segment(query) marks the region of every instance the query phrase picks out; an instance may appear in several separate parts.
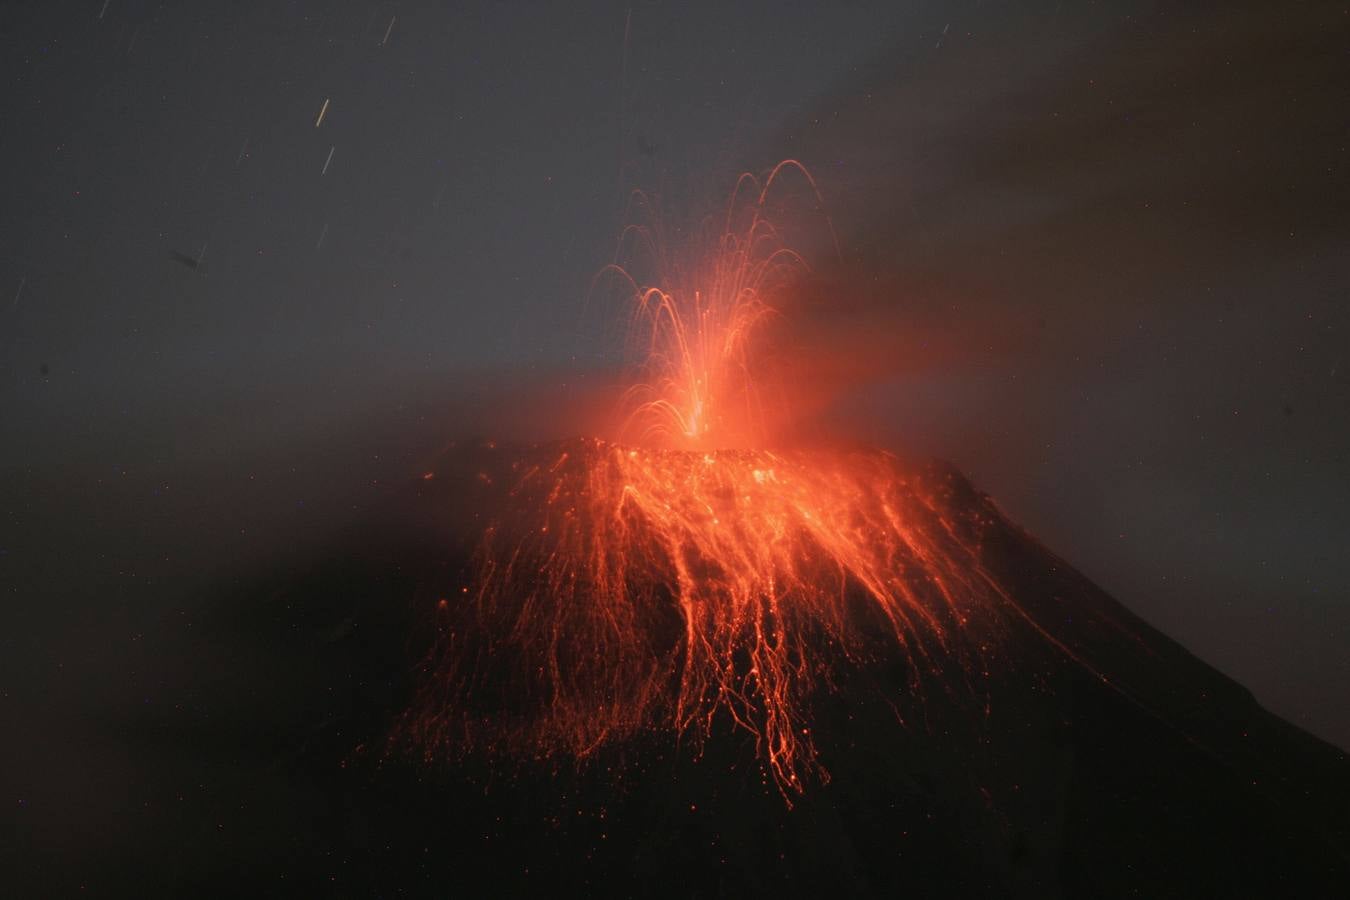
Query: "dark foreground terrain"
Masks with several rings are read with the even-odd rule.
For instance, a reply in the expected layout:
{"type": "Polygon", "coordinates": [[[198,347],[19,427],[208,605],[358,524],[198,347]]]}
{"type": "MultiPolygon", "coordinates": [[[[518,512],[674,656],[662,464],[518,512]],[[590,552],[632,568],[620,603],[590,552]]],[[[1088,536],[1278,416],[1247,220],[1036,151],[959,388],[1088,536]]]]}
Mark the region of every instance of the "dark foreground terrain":
{"type": "MultiPolygon", "coordinates": [[[[1009,590],[1019,610],[982,673],[957,669],[913,697],[905,661],[880,659],[840,671],[836,690],[818,698],[811,719],[828,782],[813,783],[789,806],[765,774],[748,735],[723,726],[699,749],[659,732],[600,754],[581,770],[563,760],[476,758],[432,767],[387,750],[389,732],[409,702],[415,669],[432,633],[435,600],[464,586],[468,557],[494,496],[478,472],[505,474],[512,451],[475,447],[450,451],[429,477],[392,493],[337,540],[274,556],[278,562],[222,580],[190,641],[146,649],[145,659],[174,673],[153,706],[106,723],[136,774],[133,783],[99,786],[126,802],[102,824],[82,823],[79,844],[50,821],[21,818],[8,835],[9,895],[354,896],[611,895],[660,896],[845,895],[849,896],[1334,897],[1350,883],[1350,764],[1343,753],[1264,711],[1247,691],[1135,617],[1015,525],[956,472],[937,464],[918,469],[957,520],[974,512],[995,519],[983,564],[1009,590]]],[[[71,771],[73,784],[98,776],[71,771]]]]}

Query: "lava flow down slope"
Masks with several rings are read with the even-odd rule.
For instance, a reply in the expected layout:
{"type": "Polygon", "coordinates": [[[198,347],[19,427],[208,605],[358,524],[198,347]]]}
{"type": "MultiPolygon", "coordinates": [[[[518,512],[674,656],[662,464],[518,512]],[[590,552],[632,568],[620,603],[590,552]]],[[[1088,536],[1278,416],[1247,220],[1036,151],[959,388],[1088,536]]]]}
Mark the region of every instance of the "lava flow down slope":
{"type": "MultiPolygon", "coordinates": [[[[1350,878],[1350,768],[1343,752],[1266,713],[1249,693],[1128,611],[1019,526],[952,466],[840,441],[783,440],[795,393],[789,353],[777,342],[789,288],[806,266],[771,213],[784,178],[814,203],[809,175],[789,161],[761,180],[742,177],[729,205],[682,262],[650,224],[625,230],[617,262],[596,280],[622,303],[631,376],[603,433],[537,442],[460,441],[334,543],[225,597],[204,653],[231,673],[184,687],[184,709],[214,711],[191,734],[206,748],[232,736],[229,709],[272,724],[230,758],[239,784],[212,811],[238,868],[215,888],[343,890],[354,895],[431,895],[488,887],[497,895],[737,896],[817,894],[959,896],[1333,896],[1350,878]]],[[[165,876],[177,888],[202,885],[190,861],[165,876]]]]}
{"type": "Polygon", "coordinates": [[[650,258],[655,285],[644,284],[631,260],[602,270],[630,309],[634,378],[619,402],[615,440],[583,439],[561,444],[552,458],[524,460],[503,477],[509,488],[493,505],[471,581],[442,603],[444,636],[407,734],[431,756],[477,745],[493,751],[587,756],[600,745],[652,727],[699,744],[720,715],[752,735],[766,769],[789,803],[811,775],[829,777],[816,764],[807,705],[814,692],[831,684],[837,666],[897,651],[910,661],[915,692],[936,660],[967,659],[974,669],[998,630],[1001,588],[979,563],[980,521],[951,522],[884,452],[823,448],[770,450],[778,426],[791,418],[789,381],[771,346],[779,298],[807,265],[770,214],[780,179],[794,176],[820,201],[808,171],[789,159],[762,179],[742,174],[721,219],[680,263],[651,225],[626,229],[619,253],[650,258]]]}
{"type": "Polygon", "coordinates": [[[377,749],[386,718],[332,701],[332,751],[343,755],[362,728],[372,743],[343,768],[328,841],[347,847],[352,820],[382,836],[355,855],[372,884],[411,884],[432,893],[448,879],[482,880],[527,893],[561,888],[647,897],[839,890],[870,897],[909,889],[944,896],[1267,896],[1285,886],[1328,897],[1346,877],[1350,768],[1343,753],[1262,710],[1249,693],[1129,612],[1016,524],[953,467],[867,450],[810,453],[637,451],[590,438],[531,445],[471,443],[452,448],[356,541],[338,573],[286,596],[351,596],[354,622],[389,622],[391,590],[415,595],[407,621],[438,636],[424,666],[407,681],[395,663],[408,649],[392,627],[381,652],[371,630],[328,649],[352,683],[379,683],[368,663],[398,688],[373,704],[382,708],[410,690],[417,699],[395,727],[395,753],[377,749]],[[839,505],[822,508],[804,497],[823,486],[839,505]]]}
{"type": "MultiPolygon", "coordinates": [[[[1270,718],[1241,690],[1134,617],[1035,541],[949,466],[908,462],[891,452],[836,443],[779,444],[775,432],[791,418],[792,378],[774,341],[780,297],[807,266],[770,215],[774,186],[791,177],[815,191],[806,169],[788,160],[761,181],[743,175],[725,213],[681,263],[651,225],[626,230],[619,253],[650,260],[648,278],[630,258],[601,272],[628,305],[632,375],[609,435],[530,445],[469,444],[449,452],[418,488],[437,511],[421,528],[470,562],[443,566],[420,595],[436,637],[416,678],[415,699],[387,746],[459,776],[479,765],[549,809],[560,796],[600,816],[585,858],[616,833],[604,824],[626,807],[628,829],[669,829],[673,808],[721,810],[706,848],[675,839],[685,866],[738,888],[845,878],[861,891],[916,882],[979,893],[1014,889],[1106,895],[1142,884],[1240,889],[1281,882],[1292,867],[1321,884],[1346,872],[1343,800],[1349,783],[1343,755],[1270,718]],[[1136,832],[1179,810],[1212,831],[1180,857],[1136,832]],[[758,829],[778,837],[773,849],[727,851],[725,834],[758,829]],[[933,865],[911,879],[881,873],[918,853],[933,865]],[[573,786],[552,795],[536,781],[540,772],[572,772],[573,786]],[[1251,864],[1219,875],[1217,857],[1251,852],[1251,864]],[[1312,771],[1325,779],[1322,797],[1307,788],[1312,771]],[[639,810],[665,810],[648,823],[639,810]]],[[[516,844],[533,858],[516,874],[576,873],[516,844]]],[[[667,869],[644,850],[635,865],[667,869]]]]}
{"type": "Polygon", "coordinates": [[[835,666],[897,652],[910,661],[914,689],[934,666],[959,657],[978,668],[1002,612],[1000,587],[979,562],[983,516],[947,519],[925,486],[908,481],[893,456],[875,452],[781,454],[764,451],[639,450],[592,440],[576,440],[513,464],[504,516],[490,525],[473,586],[460,591],[464,604],[459,622],[444,602],[447,636],[424,708],[414,723],[424,741],[443,746],[475,740],[584,757],[597,745],[654,726],[701,741],[721,714],[754,736],[761,756],[779,787],[800,790],[815,761],[806,706],[815,690],[829,687],[835,666]],[[501,712],[482,709],[475,698],[486,691],[501,712]]]}

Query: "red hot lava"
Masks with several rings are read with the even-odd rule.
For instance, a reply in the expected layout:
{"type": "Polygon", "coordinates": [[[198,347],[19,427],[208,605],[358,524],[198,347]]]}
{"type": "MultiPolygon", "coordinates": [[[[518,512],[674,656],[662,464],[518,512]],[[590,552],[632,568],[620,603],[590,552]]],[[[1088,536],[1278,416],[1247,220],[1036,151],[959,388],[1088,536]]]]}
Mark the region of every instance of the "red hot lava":
{"type": "Polygon", "coordinates": [[[642,285],[617,264],[604,270],[630,286],[634,333],[643,346],[639,377],[625,395],[615,440],[579,439],[514,463],[515,486],[481,541],[475,581],[455,610],[412,718],[412,735],[430,754],[475,745],[533,754],[568,753],[583,758],[605,744],[654,728],[703,739],[720,716],[754,736],[761,758],[782,790],[801,790],[807,775],[818,770],[809,717],[810,696],[828,687],[837,664],[863,662],[884,644],[907,655],[917,673],[934,654],[963,653],[956,639],[971,609],[999,592],[979,564],[978,523],[952,523],[888,453],[767,450],[770,406],[782,401],[761,339],[775,313],[775,296],[804,265],[765,214],[771,189],[788,172],[811,179],[800,165],[789,160],[776,167],[761,184],[747,174],[737,183],[723,229],[699,264],[665,273],[659,285],[642,285]]]}

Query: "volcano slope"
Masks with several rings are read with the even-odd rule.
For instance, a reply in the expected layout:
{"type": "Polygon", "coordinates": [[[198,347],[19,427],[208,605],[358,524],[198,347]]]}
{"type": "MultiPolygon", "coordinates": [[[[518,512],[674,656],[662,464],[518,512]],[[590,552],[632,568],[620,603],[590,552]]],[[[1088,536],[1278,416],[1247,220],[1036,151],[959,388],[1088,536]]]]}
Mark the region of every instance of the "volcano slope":
{"type": "MultiPolygon", "coordinates": [[[[1344,754],[1263,710],[1245,690],[1136,617],[1015,524],[949,465],[886,460],[917,517],[948,534],[996,588],[947,618],[945,640],[897,642],[845,578],[844,614],[855,617],[851,649],[835,635],[807,634],[809,686],[798,693],[800,781],[778,777],[748,707],[712,703],[698,727],[677,728],[660,702],[578,754],[540,730],[497,726],[546,720],[558,689],[520,669],[530,659],[496,618],[468,612],[483,576],[481,538],[506,509],[543,502],[519,491],[523,473],[546,471],[565,453],[584,468],[608,450],[593,441],[531,446],[460,445],[332,546],[246,580],[219,599],[181,717],[144,726],[136,739],[179,747],[182,770],[212,788],[209,809],[163,812],[141,839],[156,863],[132,854],[101,863],[104,878],[195,892],[332,893],[360,896],[585,893],[648,896],[845,893],[873,897],[920,890],[922,896],[1334,896],[1350,879],[1350,767],[1344,754]],[[446,668],[445,654],[474,655],[475,665],[446,668]],[[463,727],[427,728],[436,717],[463,727]]],[[[680,679],[682,613],[658,589],[650,602],[670,607],[646,622],[653,654],[670,662],[652,683],[680,679]]],[[[543,571],[546,563],[523,550],[522,570],[543,571]]],[[[754,662],[733,652],[731,667],[754,662]]]]}

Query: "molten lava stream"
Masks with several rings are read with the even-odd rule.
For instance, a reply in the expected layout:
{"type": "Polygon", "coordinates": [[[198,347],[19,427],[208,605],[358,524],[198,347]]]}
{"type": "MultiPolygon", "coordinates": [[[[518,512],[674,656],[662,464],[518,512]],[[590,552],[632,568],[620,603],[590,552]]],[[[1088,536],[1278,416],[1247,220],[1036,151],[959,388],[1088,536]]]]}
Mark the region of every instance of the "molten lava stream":
{"type": "MultiPolygon", "coordinates": [[[[777,296],[805,266],[767,216],[769,192],[786,172],[810,178],[799,164],[787,160],[760,182],[743,175],[728,207],[724,227],[689,265],[659,268],[652,287],[616,263],[601,274],[630,298],[637,374],[622,403],[615,442],[587,438],[531,451],[512,465],[515,486],[493,517],[479,549],[476,576],[462,607],[453,608],[412,722],[413,735],[431,754],[476,747],[525,753],[589,755],[603,744],[655,727],[705,740],[720,715],[754,736],[761,757],[785,794],[818,767],[809,721],[810,700],[842,665],[859,665],[882,653],[903,653],[915,674],[929,667],[933,653],[948,654],[969,610],[995,591],[978,566],[978,546],[952,529],[890,455],[880,452],[769,451],[768,424],[783,413],[783,390],[763,345],[777,296]]],[[[650,228],[634,226],[620,243],[646,247],[658,262],[670,259],[650,228]]]]}
{"type": "Polygon", "coordinates": [[[441,749],[477,743],[490,749],[586,756],[603,743],[654,726],[706,739],[721,713],[754,735],[761,755],[782,787],[798,787],[816,764],[807,709],[813,692],[830,687],[832,669],[905,652],[917,682],[933,654],[961,653],[952,638],[975,607],[994,598],[978,565],[978,548],[951,528],[890,455],[879,452],[688,451],[632,448],[590,439],[550,447],[548,459],[517,461],[517,484],[481,546],[475,592],[439,656],[416,726],[423,741],[441,749]]]}

